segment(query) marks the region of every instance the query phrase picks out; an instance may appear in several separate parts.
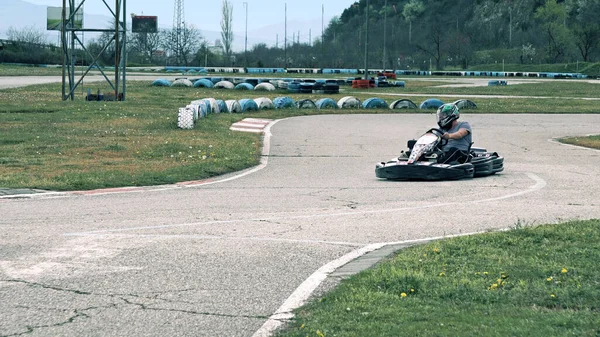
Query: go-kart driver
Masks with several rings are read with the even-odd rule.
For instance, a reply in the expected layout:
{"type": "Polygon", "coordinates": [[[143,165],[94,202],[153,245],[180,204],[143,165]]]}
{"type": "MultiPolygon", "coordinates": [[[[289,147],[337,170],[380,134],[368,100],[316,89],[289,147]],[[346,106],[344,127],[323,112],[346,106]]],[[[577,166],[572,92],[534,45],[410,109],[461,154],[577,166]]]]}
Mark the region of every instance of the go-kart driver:
{"type": "Polygon", "coordinates": [[[454,162],[463,163],[467,161],[469,157],[469,152],[472,142],[472,130],[470,124],[465,121],[458,121],[460,116],[458,107],[453,104],[444,104],[439,107],[436,114],[438,126],[445,132],[442,136],[442,138],[448,140],[442,149],[445,152],[437,159],[438,163],[450,163],[454,162]]]}

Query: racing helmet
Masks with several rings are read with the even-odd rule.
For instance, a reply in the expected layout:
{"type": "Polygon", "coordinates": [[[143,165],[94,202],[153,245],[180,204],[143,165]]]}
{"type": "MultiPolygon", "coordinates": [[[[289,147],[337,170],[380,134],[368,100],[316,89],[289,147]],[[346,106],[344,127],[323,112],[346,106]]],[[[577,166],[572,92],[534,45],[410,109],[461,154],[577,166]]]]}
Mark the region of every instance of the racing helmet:
{"type": "Polygon", "coordinates": [[[459,108],[454,104],[442,104],[438,109],[436,114],[437,116],[437,123],[440,128],[444,129],[448,129],[453,121],[459,119],[459,108]]]}

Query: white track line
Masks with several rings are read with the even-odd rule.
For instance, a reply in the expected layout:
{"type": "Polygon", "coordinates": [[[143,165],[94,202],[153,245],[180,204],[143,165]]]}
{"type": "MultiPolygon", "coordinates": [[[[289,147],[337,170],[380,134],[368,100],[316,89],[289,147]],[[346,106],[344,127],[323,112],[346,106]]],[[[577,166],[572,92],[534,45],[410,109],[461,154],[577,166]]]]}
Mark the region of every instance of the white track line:
{"type": "MultiPolygon", "coordinates": [[[[316,214],[309,214],[293,216],[279,217],[270,217],[243,219],[221,220],[210,221],[189,223],[134,227],[73,233],[67,233],[66,236],[76,236],[115,233],[142,230],[164,229],[180,227],[188,227],[219,224],[229,224],[243,222],[279,221],[286,220],[313,219],[317,218],[332,217],[355,216],[359,215],[392,213],[449,206],[471,204],[476,204],[501,200],[517,197],[543,189],[548,184],[543,179],[532,173],[524,173],[535,182],[535,184],[518,192],[491,198],[461,202],[454,202],[430,204],[421,206],[399,208],[358,211],[316,214]]],[[[207,183],[210,184],[226,181],[228,179],[207,183]]],[[[231,179],[237,178],[233,176],[231,179]]]]}

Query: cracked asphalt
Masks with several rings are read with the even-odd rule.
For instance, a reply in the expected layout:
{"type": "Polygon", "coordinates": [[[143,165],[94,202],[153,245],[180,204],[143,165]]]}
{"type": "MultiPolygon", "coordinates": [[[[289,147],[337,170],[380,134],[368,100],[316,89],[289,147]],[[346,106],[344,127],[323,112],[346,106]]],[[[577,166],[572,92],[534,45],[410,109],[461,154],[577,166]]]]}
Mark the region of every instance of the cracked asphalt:
{"type": "Polygon", "coordinates": [[[475,145],[496,151],[505,157],[505,172],[491,177],[460,181],[432,182],[397,182],[376,180],[374,172],[375,163],[396,156],[410,138],[415,138],[435,123],[433,114],[348,115],[300,117],[283,120],[273,126],[268,164],[264,169],[237,179],[210,185],[94,195],[37,195],[31,198],[0,199],[0,336],[252,336],[297,288],[320,267],[355,250],[375,243],[394,242],[506,228],[519,224],[537,224],[576,219],[600,218],[600,197],[599,152],[551,142],[552,137],[597,133],[600,115],[486,115],[463,113],[462,118],[472,123],[475,145]]]}

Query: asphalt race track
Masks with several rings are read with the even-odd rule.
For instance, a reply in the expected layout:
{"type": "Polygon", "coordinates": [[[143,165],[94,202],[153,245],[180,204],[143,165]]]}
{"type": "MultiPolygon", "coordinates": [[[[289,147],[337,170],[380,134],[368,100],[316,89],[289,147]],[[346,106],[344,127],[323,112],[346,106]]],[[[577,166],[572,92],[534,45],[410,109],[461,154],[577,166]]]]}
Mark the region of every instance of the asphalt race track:
{"type": "Polygon", "coordinates": [[[156,336],[258,336],[270,329],[262,327],[279,308],[293,308],[319,284],[314,272],[360,255],[369,249],[389,243],[509,228],[518,224],[540,224],[575,219],[600,218],[600,152],[553,142],[552,137],[598,133],[600,115],[481,115],[464,113],[461,118],[472,123],[475,145],[498,152],[505,157],[505,171],[498,175],[470,180],[439,182],[400,182],[377,180],[374,173],[376,162],[392,158],[405,148],[406,140],[417,137],[436,122],[433,114],[348,115],[299,117],[277,121],[270,129],[272,136],[266,150],[268,163],[240,177],[233,175],[223,182],[186,186],[161,186],[113,193],[51,194],[19,199],[0,199],[0,336],[156,336]]]}

